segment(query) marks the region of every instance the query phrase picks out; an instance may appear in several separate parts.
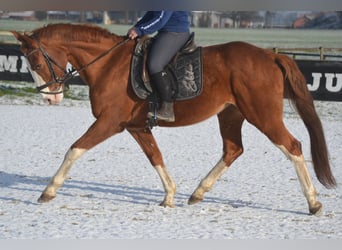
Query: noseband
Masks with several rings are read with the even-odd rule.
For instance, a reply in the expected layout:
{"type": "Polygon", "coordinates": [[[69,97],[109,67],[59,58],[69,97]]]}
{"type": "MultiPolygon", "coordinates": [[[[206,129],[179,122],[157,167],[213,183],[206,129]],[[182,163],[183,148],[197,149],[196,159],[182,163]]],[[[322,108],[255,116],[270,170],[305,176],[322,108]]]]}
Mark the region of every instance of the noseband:
{"type": "Polygon", "coordinates": [[[121,46],[130,40],[131,39],[127,38],[124,40],[116,44],[112,47],[98,56],[94,59],[77,70],[78,69],[73,69],[68,71],[68,72],[54,60],[51,58],[38,39],[33,35],[32,34],[32,38],[37,42],[38,46],[39,47],[35,49],[30,52],[24,56],[27,58],[31,55],[37,52],[41,52],[48,67],[52,78],[53,80],[46,83],[40,86],[36,87],[36,88],[39,93],[46,94],[56,95],[57,94],[63,93],[65,84],[66,81],[72,78],[80,72],[84,70],[97,61],[108,54],[115,49],[121,46]],[[42,90],[56,83],[61,85],[63,86],[62,90],[58,91],[54,91],[48,92],[42,90]],[[54,70],[53,65],[54,65],[64,72],[64,74],[62,77],[58,77],[54,70]]]}

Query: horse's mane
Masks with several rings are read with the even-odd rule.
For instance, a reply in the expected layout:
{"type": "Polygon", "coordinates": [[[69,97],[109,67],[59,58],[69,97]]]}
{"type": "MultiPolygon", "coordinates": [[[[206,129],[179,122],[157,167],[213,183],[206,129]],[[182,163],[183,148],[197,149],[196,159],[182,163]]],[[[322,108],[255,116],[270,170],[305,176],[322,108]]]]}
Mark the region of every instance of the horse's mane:
{"type": "Polygon", "coordinates": [[[77,24],[61,23],[56,24],[49,24],[41,28],[36,29],[31,32],[37,37],[43,38],[43,37],[51,39],[62,39],[67,42],[76,41],[74,40],[80,41],[78,40],[89,42],[100,42],[104,38],[111,38],[115,39],[116,35],[110,32],[106,29],[102,28],[98,26],[87,24],[77,24]]]}

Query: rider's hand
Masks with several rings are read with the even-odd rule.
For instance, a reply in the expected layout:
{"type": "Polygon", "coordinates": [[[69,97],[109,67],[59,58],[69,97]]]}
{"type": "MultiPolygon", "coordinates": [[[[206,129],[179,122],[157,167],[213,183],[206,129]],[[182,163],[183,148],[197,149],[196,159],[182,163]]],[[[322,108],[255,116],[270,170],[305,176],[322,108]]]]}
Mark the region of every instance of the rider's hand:
{"type": "Polygon", "coordinates": [[[127,33],[127,36],[131,39],[133,40],[134,39],[137,37],[138,37],[138,35],[135,28],[134,27],[130,29],[129,29],[127,33]]]}

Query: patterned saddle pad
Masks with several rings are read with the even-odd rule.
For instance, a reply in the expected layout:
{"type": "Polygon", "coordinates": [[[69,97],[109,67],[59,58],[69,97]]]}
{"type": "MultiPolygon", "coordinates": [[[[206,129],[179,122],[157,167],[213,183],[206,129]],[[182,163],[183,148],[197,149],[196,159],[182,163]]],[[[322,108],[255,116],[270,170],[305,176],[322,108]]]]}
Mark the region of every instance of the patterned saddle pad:
{"type": "MultiPolygon", "coordinates": [[[[172,76],[173,88],[175,95],[175,100],[185,100],[193,98],[201,94],[202,90],[202,54],[201,47],[193,47],[189,50],[189,46],[185,46],[182,50],[180,50],[171,62],[167,66],[165,70],[172,76]]],[[[138,42],[132,57],[130,77],[132,86],[135,93],[140,99],[145,99],[153,93],[146,67],[146,57],[152,38],[148,38],[142,42],[138,42]]]]}

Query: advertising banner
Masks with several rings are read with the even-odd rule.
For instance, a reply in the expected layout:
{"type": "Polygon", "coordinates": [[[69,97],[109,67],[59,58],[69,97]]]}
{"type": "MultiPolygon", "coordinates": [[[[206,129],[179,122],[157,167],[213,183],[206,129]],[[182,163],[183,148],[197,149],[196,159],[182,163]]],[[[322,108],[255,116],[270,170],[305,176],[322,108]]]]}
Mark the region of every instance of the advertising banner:
{"type": "MultiPolygon", "coordinates": [[[[306,78],[308,87],[312,95],[315,100],[338,101],[342,101],[342,61],[330,61],[308,60],[296,60],[297,63],[300,69],[306,78]]],[[[19,49],[19,45],[15,44],[0,44],[0,80],[7,81],[21,81],[32,82],[33,80],[29,71],[28,71],[25,59],[19,49]]],[[[69,84],[84,84],[80,78],[77,76],[67,82],[69,84]]],[[[71,69],[71,64],[67,66],[71,69]]]]}

